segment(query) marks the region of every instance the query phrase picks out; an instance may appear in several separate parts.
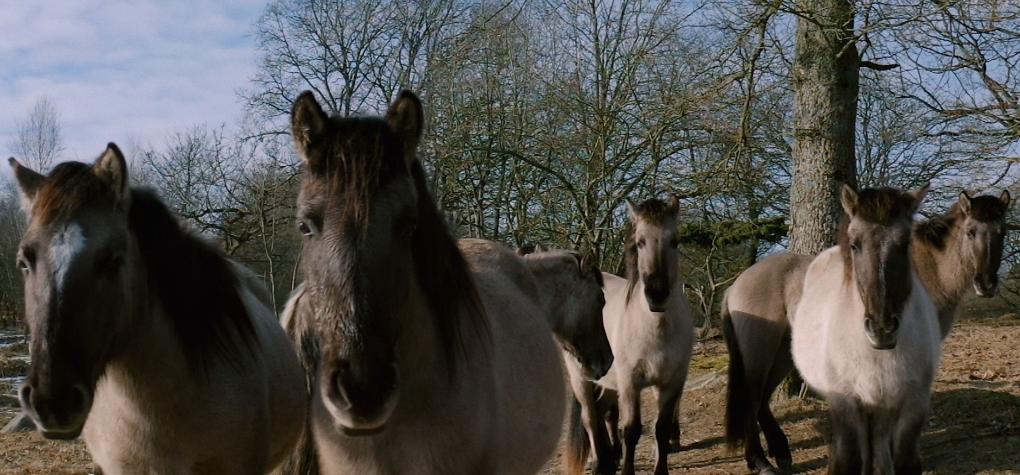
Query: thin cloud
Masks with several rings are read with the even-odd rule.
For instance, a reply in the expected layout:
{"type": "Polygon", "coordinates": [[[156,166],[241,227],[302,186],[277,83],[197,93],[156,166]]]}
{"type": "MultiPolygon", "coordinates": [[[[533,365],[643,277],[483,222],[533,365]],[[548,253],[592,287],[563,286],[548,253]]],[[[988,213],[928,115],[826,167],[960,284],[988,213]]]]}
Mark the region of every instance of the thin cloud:
{"type": "Polygon", "coordinates": [[[0,61],[5,71],[0,80],[0,151],[6,152],[14,134],[15,122],[25,117],[38,97],[49,96],[60,112],[67,149],[65,159],[89,160],[99,153],[108,141],[135,141],[159,143],[172,132],[198,123],[236,123],[242,110],[235,91],[244,86],[255,67],[254,41],[250,34],[254,22],[265,7],[265,1],[122,2],[86,0],[63,0],[42,2],[13,2],[0,17],[0,61]]]}

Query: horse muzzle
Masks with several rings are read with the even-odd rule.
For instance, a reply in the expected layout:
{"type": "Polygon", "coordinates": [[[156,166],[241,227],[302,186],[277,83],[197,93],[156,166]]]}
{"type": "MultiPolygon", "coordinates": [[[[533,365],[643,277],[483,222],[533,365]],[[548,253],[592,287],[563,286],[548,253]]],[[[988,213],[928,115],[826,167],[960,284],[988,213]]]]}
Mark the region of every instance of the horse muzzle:
{"type": "Polygon", "coordinates": [[[349,436],[364,436],[373,435],[383,431],[396,406],[399,396],[395,365],[386,365],[386,368],[370,376],[362,371],[355,371],[342,362],[320,382],[323,404],[341,432],[349,436]]]}
{"type": "Polygon", "coordinates": [[[19,398],[22,408],[29,416],[36,425],[40,433],[47,439],[66,440],[77,438],[80,434],[83,428],[92,404],[92,393],[83,385],[77,384],[58,392],[49,393],[39,390],[26,382],[19,392],[19,398]]]}
{"type": "Polygon", "coordinates": [[[650,311],[658,313],[663,312],[667,309],[670,297],[670,293],[668,289],[665,290],[645,287],[645,293],[646,300],[650,311]]]}
{"type": "Polygon", "coordinates": [[[900,316],[894,316],[885,319],[880,323],[878,319],[868,316],[865,319],[865,334],[872,347],[877,350],[890,350],[895,348],[897,344],[897,339],[900,322],[900,316]]]}

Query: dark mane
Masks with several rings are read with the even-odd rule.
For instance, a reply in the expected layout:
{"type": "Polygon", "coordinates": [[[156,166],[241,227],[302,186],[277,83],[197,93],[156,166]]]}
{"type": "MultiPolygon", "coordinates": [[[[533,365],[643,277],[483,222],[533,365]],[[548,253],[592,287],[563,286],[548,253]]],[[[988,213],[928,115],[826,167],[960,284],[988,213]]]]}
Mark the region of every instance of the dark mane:
{"type": "Polygon", "coordinates": [[[142,189],[131,189],[129,224],[139,244],[139,250],[145,261],[148,291],[161,303],[182,346],[190,368],[203,375],[218,357],[238,366],[243,364],[257,344],[253,324],[243,303],[237,287],[238,282],[230,263],[220,249],[185,229],[153,191],[142,189]]]}
{"type": "MultiPolygon", "coordinates": [[[[858,191],[858,197],[855,210],[855,218],[882,225],[890,225],[899,220],[911,221],[914,208],[914,199],[909,195],[897,189],[885,187],[881,188],[868,188],[858,191]]],[[[837,240],[847,276],[849,276],[851,271],[850,245],[848,234],[848,229],[851,218],[844,213],[839,227],[837,240]]]]}
{"type": "Polygon", "coordinates": [[[364,231],[372,202],[379,189],[398,177],[410,175],[417,192],[417,221],[412,243],[412,253],[418,281],[426,296],[452,376],[456,373],[459,360],[465,355],[464,344],[465,331],[474,332],[478,337],[487,338],[489,334],[485,312],[467,264],[436,205],[428,188],[425,172],[419,160],[414,160],[409,170],[405,164],[403,142],[384,120],[377,118],[330,118],[326,136],[344,138],[329,140],[318,153],[318,166],[309,169],[313,174],[326,180],[329,196],[339,196],[342,204],[341,215],[351,218],[364,231]]]}
{"type": "MultiPolygon", "coordinates": [[[[665,201],[654,198],[650,198],[634,206],[633,211],[643,220],[652,224],[662,225],[673,217],[673,212],[665,201]]],[[[638,252],[636,243],[634,239],[635,228],[632,223],[628,229],[625,245],[625,256],[627,287],[626,301],[629,303],[633,289],[640,278],[638,270],[638,252]]]]}
{"type": "Polygon", "coordinates": [[[42,225],[48,225],[56,221],[66,220],[76,211],[87,203],[95,203],[101,201],[113,202],[114,196],[109,186],[94,175],[90,166],[80,162],[66,162],[56,165],[46,178],[36,195],[31,215],[42,225]]]}
{"type": "MultiPolygon", "coordinates": [[[[957,222],[964,218],[964,214],[957,201],[947,213],[916,224],[914,228],[914,232],[918,239],[936,249],[943,250],[950,235],[957,222]]],[[[982,222],[991,222],[1004,220],[1008,209],[998,197],[985,195],[971,198],[971,208],[970,217],[982,222]]]]}

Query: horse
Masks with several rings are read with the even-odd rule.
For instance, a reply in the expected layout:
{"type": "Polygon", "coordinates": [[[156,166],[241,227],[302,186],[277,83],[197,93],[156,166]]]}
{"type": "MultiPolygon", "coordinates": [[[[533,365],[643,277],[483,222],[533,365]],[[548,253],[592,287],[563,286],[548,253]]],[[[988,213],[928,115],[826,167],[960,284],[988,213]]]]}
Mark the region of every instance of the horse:
{"type": "Polygon", "coordinates": [[[913,268],[910,250],[913,216],[927,192],[927,187],[910,193],[890,188],[873,188],[857,191],[845,184],[840,195],[845,214],[838,236],[838,245],[820,253],[809,265],[804,280],[803,291],[791,323],[791,348],[794,362],[805,382],[828,401],[833,435],[829,450],[829,474],[881,473],[921,474],[920,436],[929,411],[931,390],[942,346],[935,304],[913,268]]]}
{"type": "Polygon", "coordinates": [[[297,151],[304,164],[297,209],[297,229],[303,236],[301,259],[304,284],[290,299],[283,317],[305,368],[310,408],[303,450],[290,465],[299,469],[317,464],[322,473],[465,473],[528,474],[537,472],[556,450],[565,411],[565,385],[558,349],[538,301],[507,273],[528,273],[519,259],[515,269],[477,268],[457,247],[427,187],[425,171],[416,153],[424,128],[424,112],[420,100],[410,91],[402,91],[383,117],[329,117],[309,91],[298,95],[291,112],[291,128],[297,151]]]}
{"type": "Polygon", "coordinates": [[[605,302],[602,272],[592,262],[590,256],[564,251],[546,251],[537,245],[532,250],[519,251],[539,286],[542,301],[546,302],[554,333],[563,351],[563,358],[573,396],[568,431],[568,449],[563,452],[563,463],[567,474],[584,474],[591,446],[595,447],[596,463],[608,464],[608,471],[615,472],[616,457],[612,456],[610,438],[602,419],[591,409],[596,407],[596,381],[607,373],[614,360],[602,317],[605,302]]]}
{"type": "Polygon", "coordinates": [[[61,162],[46,177],[10,158],[29,223],[16,259],[25,281],[25,314],[30,331],[31,365],[18,399],[44,438],[73,439],[81,435],[95,463],[104,471],[119,473],[267,473],[290,453],[301,431],[305,407],[298,357],[269,304],[268,292],[253,273],[228,259],[220,249],[184,228],[154,192],[129,186],[126,158],[112,142],[94,163],[61,162]]]}
{"type": "MultiPolygon", "coordinates": [[[[775,469],[765,456],[759,437],[759,431],[764,432],[770,453],[781,471],[789,472],[793,463],[788,440],[772,414],[769,402],[775,390],[794,366],[789,348],[789,323],[801,294],[804,277],[812,256],[784,253],[767,257],[745,270],[726,292],[721,308],[724,334],[730,356],[726,413],[726,437],[731,449],[742,441],[749,470],[772,474],[775,469]]],[[[995,293],[1006,230],[1005,220],[1011,201],[1009,191],[1004,191],[997,197],[989,195],[972,197],[964,191],[947,213],[915,224],[910,247],[915,270],[934,301],[939,314],[940,330],[943,340],[949,334],[960,302],[972,287],[980,295],[988,297],[995,293]]]]}
{"type": "MultiPolygon", "coordinates": [[[[591,256],[563,250],[543,250],[522,255],[523,262],[533,278],[539,300],[542,304],[554,337],[560,346],[565,366],[571,380],[592,381],[599,379],[607,373],[614,359],[602,319],[602,312],[605,304],[603,274],[592,261],[591,256]]],[[[458,245],[463,249],[476,240],[462,239],[458,245]]]]}
{"type": "MultiPolygon", "coordinates": [[[[609,409],[584,408],[592,414],[608,412],[610,434],[618,433],[618,442],[622,441],[623,460],[621,470],[625,474],[633,474],[635,449],[642,432],[640,413],[640,392],[647,387],[655,387],[658,398],[658,411],[655,425],[656,451],[655,474],[667,474],[667,460],[670,444],[679,445],[678,406],[686,380],[694,341],[693,320],[679,274],[678,199],[674,197],[668,202],[653,198],[636,205],[628,201],[627,206],[631,230],[625,245],[626,279],[604,272],[606,302],[603,319],[615,359],[609,373],[598,381],[609,404],[609,409]]],[[[610,465],[600,459],[597,464],[608,470],[610,465]]],[[[580,404],[591,404],[586,400],[580,404]]]]}

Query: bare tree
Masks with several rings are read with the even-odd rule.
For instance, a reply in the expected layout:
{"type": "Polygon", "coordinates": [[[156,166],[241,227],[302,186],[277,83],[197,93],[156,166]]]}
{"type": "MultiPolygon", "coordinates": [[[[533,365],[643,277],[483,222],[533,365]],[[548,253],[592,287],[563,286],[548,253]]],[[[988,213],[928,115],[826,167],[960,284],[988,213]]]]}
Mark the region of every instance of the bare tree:
{"type": "Polygon", "coordinates": [[[37,100],[27,117],[23,120],[16,123],[16,134],[10,144],[11,151],[26,165],[41,172],[48,171],[59,158],[64,149],[64,143],[58,110],[49,98],[44,96],[37,100]]]}

